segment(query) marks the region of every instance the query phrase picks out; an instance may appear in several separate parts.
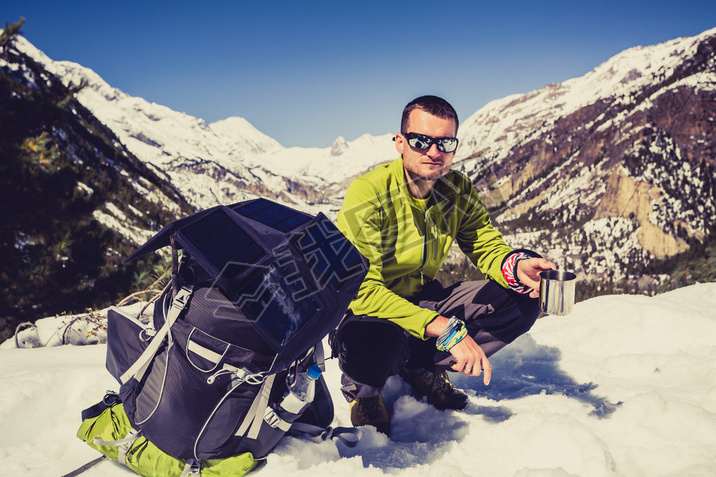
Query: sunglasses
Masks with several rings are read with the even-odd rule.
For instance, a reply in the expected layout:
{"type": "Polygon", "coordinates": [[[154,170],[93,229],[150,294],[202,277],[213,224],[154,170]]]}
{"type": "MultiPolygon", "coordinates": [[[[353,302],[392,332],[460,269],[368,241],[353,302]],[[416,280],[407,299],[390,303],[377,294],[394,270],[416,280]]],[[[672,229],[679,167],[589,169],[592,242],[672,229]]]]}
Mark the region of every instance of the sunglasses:
{"type": "Polygon", "coordinates": [[[433,138],[433,137],[421,134],[409,132],[403,134],[407,140],[408,144],[413,148],[421,150],[428,150],[434,144],[436,144],[438,151],[445,153],[451,153],[455,151],[458,145],[458,139],[454,137],[433,138]]]}

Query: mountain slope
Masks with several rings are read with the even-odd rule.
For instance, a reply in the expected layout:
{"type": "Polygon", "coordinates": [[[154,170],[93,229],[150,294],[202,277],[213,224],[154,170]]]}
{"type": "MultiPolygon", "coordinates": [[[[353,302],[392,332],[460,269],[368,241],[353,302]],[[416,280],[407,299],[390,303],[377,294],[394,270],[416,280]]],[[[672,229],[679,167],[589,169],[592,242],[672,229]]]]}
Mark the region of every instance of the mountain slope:
{"type": "Polygon", "coordinates": [[[649,47],[639,47],[622,52],[584,76],[523,95],[517,95],[492,102],[466,120],[461,129],[462,148],[456,163],[473,178],[500,227],[508,232],[508,241],[547,253],[563,267],[579,271],[583,277],[604,282],[625,279],[642,279],[642,289],[648,290],[664,279],[657,274],[649,281],[642,276],[644,267],[687,250],[691,244],[702,241],[716,223],[716,125],[716,58],[716,28],[693,38],[684,38],[649,47]]]}
{"type": "Polygon", "coordinates": [[[197,209],[261,197],[277,200],[310,211],[335,211],[339,205],[330,197],[333,183],[360,172],[371,165],[388,159],[395,154],[389,137],[383,137],[378,145],[368,135],[348,144],[340,137],[333,148],[285,148],[276,141],[257,130],[244,118],[234,117],[208,124],[203,120],[127,94],[109,85],[92,70],[68,61],[53,61],[24,39],[18,39],[18,47],[68,84],[86,82],[88,86],[78,93],[78,99],[117,135],[122,143],[139,158],[152,166],[178,187],[197,209]],[[349,156],[338,157],[349,151],[349,156]]]}
{"type": "Polygon", "coordinates": [[[33,60],[13,47],[12,42],[4,42],[0,54],[0,222],[0,338],[6,338],[19,322],[58,313],[106,305],[129,293],[134,266],[122,267],[118,266],[131,249],[153,235],[163,225],[193,210],[179,192],[121,146],[116,136],[74,98],[77,88],[71,89],[33,60]]]}
{"type": "MultiPolygon", "coordinates": [[[[521,95],[515,95],[490,103],[463,122],[460,129],[461,144],[454,166],[470,175],[510,245],[539,250],[564,268],[572,269],[599,286],[626,280],[636,284],[632,289],[651,293],[662,286],[669,271],[663,261],[687,252],[711,233],[716,219],[716,177],[714,49],[716,29],[691,38],[682,38],[654,46],[633,48],[620,53],[584,76],[521,95]]],[[[77,98],[115,132],[123,144],[164,178],[170,180],[197,209],[262,196],[313,213],[321,211],[334,218],[350,178],[396,155],[389,135],[374,137],[366,135],[350,142],[339,137],[331,148],[285,148],[258,131],[241,117],[206,125],[204,121],[125,94],[107,84],[92,71],[73,63],[52,61],[25,41],[20,47],[70,84],[85,80],[88,84],[77,98]]],[[[447,261],[446,273],[465,269],[458,258],[447,261]]],[[[588,297],[595,291],[582,287],[588,297]]]]}

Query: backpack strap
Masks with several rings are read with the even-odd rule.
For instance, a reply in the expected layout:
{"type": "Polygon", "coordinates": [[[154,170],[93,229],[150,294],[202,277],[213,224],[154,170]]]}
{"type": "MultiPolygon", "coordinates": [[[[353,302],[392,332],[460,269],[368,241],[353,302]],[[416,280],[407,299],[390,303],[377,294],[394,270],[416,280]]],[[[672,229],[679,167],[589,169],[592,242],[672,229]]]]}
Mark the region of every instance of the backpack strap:
{"type": "Polygon", "coordinates": [[[135,441],[142,435],[141,431],[137,431],[132,427],[130,431],[123,439],[112,441],[107,441],[99,437],[95,437],[92,442],[93,445],[100,446],[112,446],[117,447],[117,463],[127,466],[126,460],[127,454],[132,447],[135,441]]]}
{"type": "Polygon", "coordinates": [[[322,344],[323,343],[319,341],[314,348],[314,356],[316,363],[324,373],[326,372],[325,361],[325,356],[324,349],[322,344]]]}
{"type": "Polygon", "coordinates": [[[180,477],[200,477],[201,473],[201,461],[194,459],[187,459],[185,467],[180,477]]]}
{"type": "Polygon", "coordinates": [[[129,450],[137,439],[141,436],[141,431],[138,431],[132,428],[128,434],[123,439],[112,441],[105,441],[99,437],[95,437],[92,442],[94,445],[101,446],[116,446],[118,451],[117,462],[123,465],[126,465],[126,456],[129,450]]]}
{"type": "Polygon", "coordinates": [[[250,408],[235,435],[240,437],[245,435],[249,431],[246,437],[250,439],[256,439],[265,415],[276,374],[272,374],[266,377],[250,408]]]}
{"type": "Polygon", "coordinates": [[[140,382],[149,365],[158,351],[173,324],[187,305],[191,296],[193,287],[190,285],[185,285],[179,292],[173,300],[164,324],[154,337],[142,354],[124,374],[120,378],[121,384],[124,384],[134,377],[140,382]]]}
{"type": "Polygon", "coordinates": [[[107,458],[107,456],[103,455],[81,466],[75,470],[69,473],[63,475],[62,477],[76,477],[80,475],[101,462],[107,458]]]}
{"type": "Polygon", "coordinates": [[[266,421],[271,427],[279,429],[285,433],[289,431],[293,423],[283,420],[274,410],[271,406],[267,406],[264,417],[264,421],[266,421]]]}
{"type": "Polygon", "coordinates": [[[82,421],[83,421],[89,418],[95,417],[102,413],[106,409],[113,406],[118,403],[121,402],[118,394],[112,391],[107,391],[107,393],[104,397],[102,401],[82,411],[81,417],[82,421]]]}

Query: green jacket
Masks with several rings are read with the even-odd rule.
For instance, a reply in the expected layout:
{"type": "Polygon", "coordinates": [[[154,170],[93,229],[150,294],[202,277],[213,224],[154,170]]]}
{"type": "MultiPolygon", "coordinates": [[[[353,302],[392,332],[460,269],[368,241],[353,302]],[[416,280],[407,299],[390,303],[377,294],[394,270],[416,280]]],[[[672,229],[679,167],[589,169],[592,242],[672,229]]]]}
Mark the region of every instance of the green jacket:
{"type": "Polygon", "coordinates": [[[419,307],[408,300],[419,292],[424,284],[435,276],[455,239],[462,250],[486,277],[508,287],[501,270],[502,261],[513,250],[504,241],[502,236],[492,225],[490,219],[469,178],[456,171],[450,171],[437,183],[430,197],[424,201],[417,200],[409,193],[404,175],[402,156],[391,163],[377,168],[353,181],[347,191],[337,218],[337,226],[370,262],[369,270],[350,309],[355,315],[365,315],[387,319],[399,325],[415,336],[424,339],[425,326],[437,316],[436,312],[419,307]]]}

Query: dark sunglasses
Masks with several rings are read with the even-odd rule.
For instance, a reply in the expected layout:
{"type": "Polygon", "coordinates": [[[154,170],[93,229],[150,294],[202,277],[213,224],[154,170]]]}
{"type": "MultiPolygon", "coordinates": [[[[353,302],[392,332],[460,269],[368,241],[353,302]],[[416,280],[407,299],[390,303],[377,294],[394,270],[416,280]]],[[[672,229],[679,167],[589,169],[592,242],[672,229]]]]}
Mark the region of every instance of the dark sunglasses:
{"type": "Polygon", "coordinates": [[[457,149],[458,143],[458,139],[454,137],[433,138],[433,137],[421,134],[409,132],[410,133],[403,133],[409,145],[413,148],[424,150],[428,150],[434,144],[436,144],[438,151],[445,153],[452,153],[457,149]]]}

